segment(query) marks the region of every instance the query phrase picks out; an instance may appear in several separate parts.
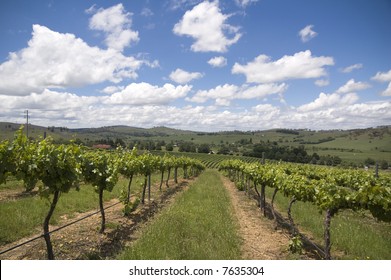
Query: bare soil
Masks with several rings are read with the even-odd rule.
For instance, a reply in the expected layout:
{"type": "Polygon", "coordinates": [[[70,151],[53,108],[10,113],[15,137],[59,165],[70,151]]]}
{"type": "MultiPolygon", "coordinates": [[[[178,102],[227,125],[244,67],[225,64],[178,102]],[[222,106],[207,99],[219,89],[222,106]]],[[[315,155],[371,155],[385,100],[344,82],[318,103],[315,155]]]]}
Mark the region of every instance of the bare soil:
{"type": "MultiPolygon", "coordinates": [[[[235,184],[225,177],[221,176],[223,182],[230,195],[233,207],[234,214],[239,224],[239,233],[242,239],[242,259],[255,260],[259,259],[270,260],[276,260],[297,258],[297,256],[292,256],[288,249],[290,239],[289,232],[283,229],[276,229],[276,222],[268,218],[263,216],[257,204],[256,200],[245,195],[245,192],[238,190],[235,186],[235,184]]],[[[303,255],[298,257],[301,259],[307,259],[311,257],[303,255]]]]}

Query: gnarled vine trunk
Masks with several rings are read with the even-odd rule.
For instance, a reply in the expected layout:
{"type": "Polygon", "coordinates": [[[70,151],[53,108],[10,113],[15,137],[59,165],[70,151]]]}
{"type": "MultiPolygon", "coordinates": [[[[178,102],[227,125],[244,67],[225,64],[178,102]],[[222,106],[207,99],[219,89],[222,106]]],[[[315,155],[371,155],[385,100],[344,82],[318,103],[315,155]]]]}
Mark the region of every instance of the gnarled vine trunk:
{"type": "Polygon", "coordinates": [[[54,260],[54,256],[53,249],[51,242],[49,231],[49,223],[54,211],[59,198],[60,192],[61,191],[56,190],[54,193],[53,199],[51,203],[49,211],[46,217],[45,218],[43,226],[44,234],[44,238],[46,243],[47,249],[47,255],[49,260],[54,260]]]}

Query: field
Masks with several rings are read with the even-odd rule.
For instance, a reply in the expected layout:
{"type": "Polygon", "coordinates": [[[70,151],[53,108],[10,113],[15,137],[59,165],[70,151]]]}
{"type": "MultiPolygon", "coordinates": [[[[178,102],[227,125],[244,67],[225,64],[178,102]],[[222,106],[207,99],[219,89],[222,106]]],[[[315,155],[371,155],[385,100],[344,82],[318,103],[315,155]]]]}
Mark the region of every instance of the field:
{"type": "Polygon", "coordinates": [[[390,234],[390,208],[391,204],[390,175],[386,172],[380,172],[380,178],[375,177],[372,171],[266,161],[263,165],[258,158],[228,155],[156,151],[149,153],[119,149],[112,151],[93,150],[73,144],[59,145],[49,141],[28,141],[23,133],[19,133],[12,144],[4,141],[0,147],[1,171],[0,184],[0,259],[7,259],[174,259],[391,259],[390,234]],[[272,206],[273,189],[278,191],[274,203],[274,212],[272,206]]]}
{"type": "MultiPolygon", "coordinates": [[[[316,153],[320,155],[325,155],[337,156],[347,163],[363,164],[368,157],[376,161],[386,160],[391,166],[391,127],[386,127],[350,130],[311,131],[307,130],[294,130],[278,129],[262,131],[251,131],[243,132],[239,131],[219,132],[214,133],[179,130],[163,127],[156,127],[147,129],[122,126],[117,126],[97,128],[72,129],[57,127],[43,127],[30,125],[29,137],[38,138],[46,135],[59,142],[67,142],[73,139],[90,145],[97,141],[110,139],[114,141],[119,138],[126,144],[139,141],[148,141],[170,143],[190,142],[196,145],[205,144],[210,145],[212,151],[217,152],[222,145],[229,146],[234,150],[230,153],[240,155],[249,148],[243,142],[256,144],[262,142],[271,143],[275,142],[282,146],[297,146],[302,145],[309,154],[316,153]]],[[[19,128],[21,124],[5,123],[0,123],[0,140],[12,139],[14,134],[19,128]]],[[[174,148],[175,152],[179,148],[174,148]]]]}

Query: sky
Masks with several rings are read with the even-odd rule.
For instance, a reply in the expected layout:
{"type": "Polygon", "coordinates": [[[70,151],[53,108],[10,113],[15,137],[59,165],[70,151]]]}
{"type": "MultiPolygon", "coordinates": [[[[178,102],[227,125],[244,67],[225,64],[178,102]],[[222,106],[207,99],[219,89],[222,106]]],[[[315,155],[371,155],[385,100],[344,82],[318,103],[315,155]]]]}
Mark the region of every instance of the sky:
{"type": "Polygon", "coordinates": [[[276,128],[309,129],[316,130],[365,128],[391,124],[391,0],[229,0],[211,1],[189,0],[130,0],[124,1],[98,0],[70,1],[42,0],[1,0],[0,8],[0,121],[24,123],[27,109],[31,123],[44,126],[62,126],[73,128],[124,125],[147,128],[159,126],[198,131],[261,130],[276,128]]]}

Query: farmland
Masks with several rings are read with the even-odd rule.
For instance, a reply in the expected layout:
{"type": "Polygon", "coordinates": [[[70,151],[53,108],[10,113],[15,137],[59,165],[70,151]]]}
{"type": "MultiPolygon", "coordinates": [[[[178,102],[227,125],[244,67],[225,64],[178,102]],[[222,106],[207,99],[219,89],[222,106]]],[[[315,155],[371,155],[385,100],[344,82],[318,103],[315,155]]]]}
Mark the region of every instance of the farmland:
{"type": "MultiPolygon", "coordinates": [[[[18,247],[16,253],[3,253],[1,258],[13,258],[52,259],[56,256],[63,259],[141,258],[154,259],[196,259],[285,258],[390,259],[389,251],[391,198],[390,175],[382,170],[377,178],[373,170],[350,169],[278,162],[266,160],[262,165],[260,158],[242,156],[238,154],[209,154],[159,150],[150,152],[119,148],[109,151],[96,150],[77,144],[59,144],[49,138],[45,140],[28,140],[23,131],[19,131],[13,141],[3,141],[1,145],[0,209],[2,213],[0,239],[2,252],[38,235],[38,244],[18,247]],[[255,238],[262,231],[264,236],[268,236],[269,249],[257,245],[259,252],[250,254],[255,238]],[[197,238],[208,236],[205,248],[222,248],[221,252],[212,249],[207,256],[205,249],[199,252],[193,247],[200,242],[197,238]],[[155,254],[162,246],[167,246],[160,256],[155,254]],[[272,255],[266,256],[264,250],[276,250],[272,255]],[[244,217],[251,217],[245,224],[241,223],[244,217]],[[243,227],[253,229],[250,233],[243,231],[243,227]],[[252,208],[246,212],[239,218],[238,213],[252,208]],[[232,184],[226,179],[222,179],[223,175],[232,180],[232,184]],[[312,240],[313,245],[307,245],[308,240],[312,240]],[[223,217],[226,224],[220,224],[223,217]],[[292,208],[293,200],[298,201],[292,208]],[[285,214],[287,207],[292,210],[285,214]],[[96,215],[90,221],[90,215],[96,215]],[[199,176],[206,166],[206,171],[199,176]],[[46,256],[45,243],[48,251],[46,256]]],[[[277,134],[297,135],[298,132],[274,131],[277,134]]],[[[320,145],[330,141],[314,138],[320,145]]]]}
{"type": "MultiPolygon", "coordinates": [[[[45,135],[52,137],[56,143],[67,143],[71,140],[91,146],[95,143],[110,143],[114,146],[119,142],[126,146],[132,146],[137,144],[139,148],[150,149],[153,142],[153,149],[165,150],[167,145],[172,144],[174,151],[178,151],[178,145],[184,142],[193,144],[195,148],[202,144],[207,144],[214,153],[218,153],[222,147],[226,148],[226,152],[233,155],[242,155],[252,150],[254,144],[263,143],[280,147],[303,147],[309,156],[315,153],[321,156],[338,156],[344,165],[352,165],[363,166],[368,158],[378,162],[385,161],[391,165],[391,130],[389,126],[374,128],[347,130],[337,130],[315,131],[303,129],[292,130],[284,129],[257,131],[198,132],[194,131],[173,129],[165,127],[156,127],[147,129],[124,126],[115,126],[96,128],[72,129],[61,127],[45,127],[30,125],[29,136],[36,139],[45,135]]],[[[0,140],[11,140],[14,134],[19,128],[21,124],[7,123],[2,122],[0,126],[0,140]]]]}

